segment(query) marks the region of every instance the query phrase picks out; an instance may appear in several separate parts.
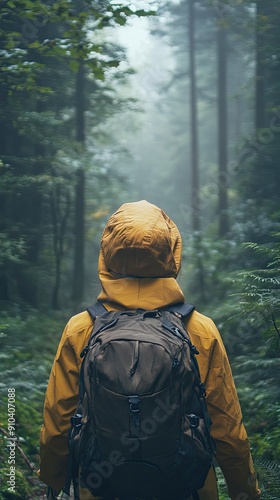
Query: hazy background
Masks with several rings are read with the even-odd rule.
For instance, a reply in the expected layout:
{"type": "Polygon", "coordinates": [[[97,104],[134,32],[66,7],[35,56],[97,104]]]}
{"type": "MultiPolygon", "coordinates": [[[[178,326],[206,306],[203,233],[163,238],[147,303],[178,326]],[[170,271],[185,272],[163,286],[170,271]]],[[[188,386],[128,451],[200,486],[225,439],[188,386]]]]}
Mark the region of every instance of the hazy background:
{"type": "MultiPolygon", "coordinates": [[[[6,480],[8,471],[7,422],[8,389],[13,388],[16,396],[16,435],[29,463],[18,452],[15,500],[44,499],[45,488],[37,479],[39,437],[46,384],[61,333],[68,318],[94,302],[100,289],[97,268],[101,234],[109,216],[124,202],[145,199],[163,208],[177,224],[182,234],[184,247],[179,281],[187,299],[201,312],[212,317],[220,331],[231,362],[254,460],[262,488],[262,500],[279,500],[280,428],[279,360],[280,352],[280,270],[279,220],[280,156],[280,0],[185,0],[154,2],[75,0],[5,0],[0,9],[0,356],[2,375],[0,386],[0,455],[1,459],[0,500],[11,499],[6,480]]],[[[218,468],[220,500],[229,500],[221,473],[218,468]]]]}

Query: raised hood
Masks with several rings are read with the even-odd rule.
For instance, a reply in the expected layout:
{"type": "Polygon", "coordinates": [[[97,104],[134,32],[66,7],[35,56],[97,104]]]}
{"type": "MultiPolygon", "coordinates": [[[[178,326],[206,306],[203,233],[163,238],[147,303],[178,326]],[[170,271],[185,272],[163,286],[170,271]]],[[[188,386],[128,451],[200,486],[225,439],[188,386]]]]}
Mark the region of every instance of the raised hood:
{"type": "MultiPolygon", "coordinates": [[[[110,217],[102,235],[99,262],[99,276],[104,292],[99,296],[99,300],[105,300],[117,302],[126,307],[147,307],[147,305],[142,305],[142,301],[146,302],[145,297],[141,292],[145,290],[146,296],[152,288],[156,294],[163,288],[168,287],[159,302],[171,303],[184,300],[181,290],[175,280],[180,270],[182,246],[181,237],[177,227],[164,211],[154,205],[144,200],[136,202],[124,204],[110,217]],[[172,292],[177,297],[173,301],[172,292]],[[176,294],[180,290],[180,298],[176,294]],[[126,301],[128,296],[130,294],[130,300],[126,301]]],[[[159,304],[159,306],[168,304],[159,304]]]]}
{"type": "Polygon", "coordinates": [[[121,206],[110,218],[104,230],[101,242],[101,252],[106,270],[118,277],[137,277],[141,278],[156,277],[176,277],[180,268],[181,258],[181,239],[180,234],[176,226],[166,214],[162,210],[146,201],[140,201],[133,203],[127,203],[121,206]]]}

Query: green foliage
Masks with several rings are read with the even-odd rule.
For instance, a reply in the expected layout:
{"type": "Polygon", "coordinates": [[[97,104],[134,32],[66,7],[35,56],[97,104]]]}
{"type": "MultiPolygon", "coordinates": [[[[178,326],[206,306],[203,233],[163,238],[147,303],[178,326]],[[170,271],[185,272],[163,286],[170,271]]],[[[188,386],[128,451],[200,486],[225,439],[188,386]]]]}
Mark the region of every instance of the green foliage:
{"type": "MultiPolygon", "coordinates": [[[[212,317],[219,327],[229,355],[243,413],[244,420],[249,437],[254,461],[263,493],[262,499],[279,499],[280,435],[280,392],[279,388],[280,372],[279,358],[280,354],[280,303],[280,254],[279,233],[268,234],[268,227],[265,216],[262,222],[266,233],[266,244],[250,243],[242,244],[244,227],[237,225],[233,240],[215,241],[211,238],[206,239],[199,236],[192,241],[188,236],[188,242],[192,242],[190,256],[184,258],[181,282],[185,274],[193,278],[188,280],[186,296],[198,305],[198,309],[212,317]]],[[[227,499],[226,489],[219,468],[217,468],[221,499],[227,499]]]]}
{"type": "Polygon", "coordinates": [[[262,245],[251,243],[244,245],[248,259],[248,250],[255,267],[258,262],[259,267],[234,274],[233,282],[238,291],[237,295],[241,314],[245,319],[252,336],[248,336],[248,342],[243,344],[243,354],[235,357],[232,363],[244,417],[249,436],[256,468],[258,472],[260,484],[263,492],[262,498],[272,499],[277,498],[279,492],[280,448],[280,392],[279,388],[280,372],[279,360],[280,356],[280,335],[279,331],[280,319],[279,305],[280,295],[280,280],[279,269],[280,255],[279,234],[274,234],[271,238],[271,245],[262,245]]]}
{"type": "Polygon", "coordinates": [[[239,289],[240,306],[243,314],[249,317],[251,325],[255,327],[261,328],[263,334],[267,340],[266,349],[268,354],[275,357],[280,357],[280,255],[279,233],[272,236],[272,242],[270,246],[262,245],[251,243],[246,244],[245,248],[256,254],[259,260],[265,267],[239,272],[235,278],[234,283],[239,289]]]}
{"type": "Polygon", "coordinates": [[[18,443],[25,455],[31,463],[32,467],[28,465],[17,448],[15,457],[16,475],[15,481],[16,485],[15,492],[9,490],[6,473],[10,472],[8,438],[0,432],[0,455],[2,467],[1,473],[0,494],[0,500],[20,499],[24,500],[41,497],[45,489],[37,477],[36,472],[39,466],[39,436],[42,423],[43,401],[48,378],[53,359],[65,320],[65,318],[44,316],[33,310],[26,310],[24,315],[14,310],[9,313],[0,317],[0,345],[1,351],[0,356],[2,377],[0,387],[1,400],[0,409],[0,426],[8,433],[8,417],[15,418],[15,435],[18,443]],[[12,388],[15,399],[14,403],[15,409],[11,412],[8,408],[8,397],[12,388]]]}
{"type": "Polygon", "coordinates": [[[217,479],[219,496],[219,500],[229,500],[228,493],[224,477],[221,470],[217,464],[215,466],[215,470],[217,479]]]}
{"type": "Polygon", "coordinates": [[[24,242],[23,238],[19,238],[18,240],[14,240],[8,239],[5,234],[0,234],[0,268],[5,266],[9,265],[9,262],[19,262],[21,257],[24,253],[24,242]]]}
{"type": "Polygon", "coordinates": [[[262,489],[262,500],[279,500],[280,482],[280,471],[279,460],[277,464],[276,462],[263,459],[256,459],[255,463],[258,471],[260,484],[262,489]]]}
{"type": "MultiPolygon", "coordinates": [[[[0,485],[0,500],[28,500],[30,492],[30,487],[25,477],[23,472],[18,469],[15,470],[15,487],[11,486],[8,483],[10,476],[9,477],[10,472],[10,468],[5,467],[1,468],[0,485]]],[[[3,452],[1,449],[1,443],[0,448],[1,457],[4,464],[4,458],[2,454],[3,452]]]]}

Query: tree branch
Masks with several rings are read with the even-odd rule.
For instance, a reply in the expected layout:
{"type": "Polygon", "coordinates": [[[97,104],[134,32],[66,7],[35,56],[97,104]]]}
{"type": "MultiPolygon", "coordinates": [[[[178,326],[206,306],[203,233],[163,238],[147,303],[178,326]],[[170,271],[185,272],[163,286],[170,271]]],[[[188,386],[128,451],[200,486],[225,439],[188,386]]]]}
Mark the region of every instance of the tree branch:
{"type": "Polygon", "coordinates": [[[0,433],[6,437],[14,443],[19,452],[30,469],[37,475],[37,471],[36,467],[32,464],[16,440],[17,439],[11,439],[11,437],[0,425],[0,433]]]}

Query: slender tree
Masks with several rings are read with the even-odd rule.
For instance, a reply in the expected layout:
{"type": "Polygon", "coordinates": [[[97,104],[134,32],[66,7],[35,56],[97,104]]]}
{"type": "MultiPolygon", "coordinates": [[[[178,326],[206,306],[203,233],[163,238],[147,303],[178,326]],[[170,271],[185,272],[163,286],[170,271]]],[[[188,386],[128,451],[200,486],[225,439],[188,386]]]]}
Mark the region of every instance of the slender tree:
{"type": "MultiPolygon", "coordinates": [[[[74,236],[75,234],[74,245],[74,276],[72,297],[74,301],[83,299],[84,287],[84,224],[85,218],[84,214],[85,210],[85,173],[84,166],[81,165],[78,169],[76,173],[75,204],[75,210],[74,214],[75,218],[74,236]]],[[[76,79],[76,87],[75,91],[76,95],[76,139],[82,151],[85,145],[85,66],[82,59],[79,63],[76,79]]]]}
{"type": "Polygon", "coordinates": [[[255,99],[255,126],[256,130],[264,128],[266,125],[266,109],[265,96],[266,92],[265,85],[265,53],[266,43],[265,30],[266,10],[267,8],[265,2],[262,0],[257,0],[256,3],[256,72],[255,99]]]}
{"type": "Polygon", "coordinates": [[[195,0],[189,0],[189,17],[188,21],[189,23],[188,27],[189,39],[189,61],[190,83],[190,111],[191,133],[191,159],[192,181],[192,227],[194,231],[200,231],[200,205],[199,182],[199,168],[198,145],[198,135],[197,112],[197,97],[195,63],[195,0]]]}
{"type": "Polygon", "coordinates": [[[51,304],[53,309],[59,309],[59,295],[61,283],[61,270],[65,248],[65,240],[67,225],[70,216],[71,198],[70,191],[64,177],[57,178],[55,172],[53,178],[54,179],[49,198],[50,198],[50,208],[52,221],[53,237],[54,265],[54,281],[51,304]]]}
{"type": "Polygon", "coordinates": [[[227,28],[225,15],[224,15],[219,18],[217,25],[217,50],[218,72],[218,148],[218,175],[219,203],[218,209],[219,217],[219,236],[223,237],[227,234],[229,229],[228,212],[228,174],[227,170],[228,156],[227,152],[228,146],[228,135],[227,90],[227,28]]]}

